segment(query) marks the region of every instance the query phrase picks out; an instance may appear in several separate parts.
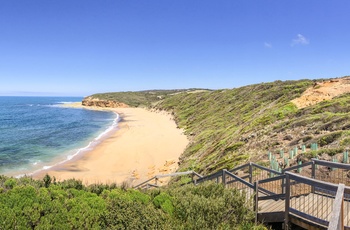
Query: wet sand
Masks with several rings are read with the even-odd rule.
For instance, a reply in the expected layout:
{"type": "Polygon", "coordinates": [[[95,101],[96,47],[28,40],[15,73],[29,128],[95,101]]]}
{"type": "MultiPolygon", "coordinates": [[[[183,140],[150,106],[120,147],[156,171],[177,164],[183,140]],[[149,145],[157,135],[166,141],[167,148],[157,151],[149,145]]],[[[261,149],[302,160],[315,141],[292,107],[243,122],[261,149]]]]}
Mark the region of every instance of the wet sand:
{"type": "MultiPolygon", "coordinates": [[[[90,151],[67,162],[44,171],[34,174],[32,178],[42,179],[46,173],[54,177],[59,181],[72,178],[82,180],[84,184],[103,183],[119,183],[126,181],[134,185],[139,183],[158,174],[164,174],[174,172],[177,168],[178,159],[188,144],[188,140],[181,129],[178,129],[171,115],[164,112],[154,112],[139,108],[119,108],[115,109],[109,109],[117,112],[121,116],[121,120],[118,125],[119,129],[113,133],[90,151]]],[[[79,107],[78,103],[70,106],[79,107]]]]}

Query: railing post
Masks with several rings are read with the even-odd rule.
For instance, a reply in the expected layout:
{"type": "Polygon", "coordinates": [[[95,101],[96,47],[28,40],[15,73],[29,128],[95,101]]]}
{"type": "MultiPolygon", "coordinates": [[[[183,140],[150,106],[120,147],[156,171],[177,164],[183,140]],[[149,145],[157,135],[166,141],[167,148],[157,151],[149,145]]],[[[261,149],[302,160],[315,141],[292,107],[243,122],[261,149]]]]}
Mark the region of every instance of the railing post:
{"type": "Polygon", "coordinates": [[[290,179],[288,173],[286,173],[286,184],[285,188],[286,192],[285,197],[285,217],[284,222],[285,228],[283,229],[288,230],[289,230],[289,216],[290,200],[290,179]]]}
{"type": "Polygon", "coordinates": [[[344,229],[344,193],[345,185],[343,184],[339,184],[333,205],[330,221],[328,228],[328,230],[333,230],[344,229]]]}
{"type": "MultiPolygon", "coordinates": [[[[316,164],[314,160],[312,160],[312,165],[311,178],[316,179],[315,177],[316,173],[316,164]]],[[[315,191],[315,186],[312,186],[311,189],[311,193],[314,193],[315,191]]]]}
{"type": "Polygon", "coordinates": [[[249,164],[249,183],[253,184],[252,183],[253,177],[252,173],[253,175],[253,167],[251,161],[249,164]]]}
{"type": "Polygon", "coordinates": [[[257,225],[258,219],[258,198],[259,192],[258,185],[258,181],[255,181],[254,184],[254,204],[255,218],[255,222],[257,225]]]}
{"type": "Polygon", "coordinates": [[[225,188],[226,186],[226,171],[228,170],[224,169],[222,171],[222,182],[224,186],[225,188]]]}
{"type": "MultiPolygon", "coordinates": [[[[285,176],[282,180],[281,186],[283,187],[281,188],[282,194],[285,194],[285,186],[286,182],[286,178],[285,176]]],[[[285,175],[285,171],[283,168],[282,173],[284,175],[285,175]]]]}
{"type": "Polygon", "coordinates": [[[195,178],[195,174],[193,172],[192,175],[192,181],[194,185],[197,185],[197,179],[193,179],[195,178]]]}
{"type": "Polygon", "coordinates": [[[315,179],[316,169],[316,164],[314,160],[312,160],[312,172],[311,176],[314,180],[315,179]]]}

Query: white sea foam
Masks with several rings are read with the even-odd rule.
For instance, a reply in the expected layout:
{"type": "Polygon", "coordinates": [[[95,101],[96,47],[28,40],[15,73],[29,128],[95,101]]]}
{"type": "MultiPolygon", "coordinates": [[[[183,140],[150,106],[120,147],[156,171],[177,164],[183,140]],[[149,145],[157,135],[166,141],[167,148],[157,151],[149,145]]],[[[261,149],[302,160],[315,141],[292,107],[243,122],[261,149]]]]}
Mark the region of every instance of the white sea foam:
{"type": "Polygon", "coordinates": [[[68,104],[75,103],[77,102],[69,101],[62,101],[60,102],[56,102],[59,104],[68,104]]]}
{"type": "MultiPolygon", "coordinates": [[[[67,156],[66,159],[55,164],[51,165],[46,165],[39,169],[31,173],[27,174],[21,174],[16,176],[17,179],[26,175],[32,175],[41,171],[50,169],[50,168],[66,163],[66,162],[71,160],[75,157],[83,153],[93,149],[94,145],[95,146],[103,140],[103,138],[108,137],[108,133],[109,135],[110,133],[118,128],[118,122],[120,121],[120,117],[118,113],[115,112],[116,116],[116,117],[113,121],[112,125],[108,127],[105,131],[100,134],[95,138],[86,146],[82,148],[80,148],[73,154],[67,156]]],[[[36,165],[40,162],[34,162],[33,165],[36,165]]]]}

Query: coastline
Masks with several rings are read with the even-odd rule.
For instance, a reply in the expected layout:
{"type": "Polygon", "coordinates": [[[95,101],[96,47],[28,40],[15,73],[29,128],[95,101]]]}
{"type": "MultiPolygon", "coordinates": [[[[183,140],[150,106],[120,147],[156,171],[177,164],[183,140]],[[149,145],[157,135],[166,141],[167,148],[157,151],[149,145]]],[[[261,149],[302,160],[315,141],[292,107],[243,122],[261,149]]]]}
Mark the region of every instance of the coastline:
{"type": "MultiPolygon", "coordinates": [[[[121,183],[125,181],[130,184],[135,185],[156,175],[170,173],[176,171],[178,164],[178,159],[188,144],[188,140],[181,129],[178,129],[171,115],[165,112],[154,112],[140,108],[101,108],[81,106],[81,102],[63,105],[68,107],[98,110],[106,110],[116,112],[120,117],[118,124],[118,128],[105,138],[91,150],[78,155],[70,160],[51,168],[34,173],[32,177],[36,179],[41,179],[47,174],[54,177],[59,181],[73,178],[82,180],[83,184],[104,183],[121,183]]],[[[166,178],[163,182],[167,182],[166,178]]]]}

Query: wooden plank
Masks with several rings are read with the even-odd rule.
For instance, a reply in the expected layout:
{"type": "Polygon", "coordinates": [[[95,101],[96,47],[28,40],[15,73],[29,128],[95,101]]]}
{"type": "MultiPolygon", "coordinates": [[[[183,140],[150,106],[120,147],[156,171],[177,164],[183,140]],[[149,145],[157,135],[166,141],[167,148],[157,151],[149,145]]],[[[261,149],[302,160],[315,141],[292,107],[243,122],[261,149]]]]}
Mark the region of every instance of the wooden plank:
{"type": "Polygon", "coordinates": [[[285,201],[283,200],[276,200],[278,201],[272,200],[267,200],[265,201],[260,201],[259,204],[259,213],[266,213],[270,212],[283,211],[285,210],[284,205],[285,207],[285,201]]]}
{"type": "Polygon", "coordinates": [[[332,162],[323,160],[319,160],[314,158],[312,159],[316,164],[321,165],[332,168],[345,169],[350,170],[350,164],[339,163],[337,162],[332,162]]]}
{"type": "Polygon", "coordinates": [[[327,228],[319,223],[303,218],[298,216],[292,215],[291,214],[290,219],[292,223],[305,229],[312,230],[314,230],[327,229],[327,228]]]}
{"type": "Polygon", "coordinates": [[[267,207],[266,212],[272,212],[281,211],[285,211],[285,201],[283,200],[279,200],[277,201],[271,202],[271,205],[267,207]]]}
{"type": "Polygon", "coordinates": [[[193,174],[193,171],[187,171],[185,172],[179,172],[168,174],[160,174],[155,176],[155,178],[171,177],[176,176],[186,175],[193,174]]]}
{"type": "Polygon", "coordinates": [[[290,208],[290,216],[293,216],[305,219],[305,221],[307,221],[315,223],[320,226],[328,226],[328,221],[318,218],[314,216],[310,215],[300,212],[297,210],[293,208],[290,208]]]}
{"type": "Polygon", "coordinates": [[[137,188],[142,186],[155,179],[157,178],[155,177],[153,177],[149,179],[133,187],[133,188],[137,188]]]}
{"type": "Polygon", "coordinates": [[[249,183],[249,182],[246,181],[235,175],[228,171],[224,172],[227,173],[225,174],[234,178],[245,185],[251,188],[254,188],[254,185],[249,183]]]}
{"type": "Polygon", "coordinates": [[[274,177],[261,180],[259,180],[259,184],[261,185],[261,184],[275,181],[284,179],[285,177],[285,175],[278,175],[280,176],[276,176],[274,177]]]}
{"type": "Polygon", "coordinates": [[[346,226],[350,227],[350,202],[345,200],[344,201],[344,226],[346,226]]]}
{"type": "Polygon", "coordinates": [[[283,212],[279,212],[263,213],[258,213],[257,218],[259,222],[264,223],[270,223],[283,222],[284,218],[284,210],[283,212]]]}
{"type": "Polygon", "coordinates": [[[337,185],[327,182],[320,181],[315,179],[305,177],[305,176],[298,175],[290,172],[285,172],[287,176],[288,174],[291,180],[294,180],[308,185],[321,187],[326,190],[335,191],[336,191],[337,187],[337,185]]]}
{"type": "Polygon", "coordinates": [[[248,167],[251,163],[246,163],[246,164],[239,166],[236,167],[228,171],[232,172],[231,173],[238,170],[248,167]]]}
{"type": "Polygon", "coordinates": [[[339,184],[338,187],[337,193],[334,201],[329,224],[328,229],[331,230],[343,229],[344,227],[344,217],[343,219],[344,213],[343,214],[344,209],[344,205],[343,200],[345,184],[339,184]]]}
{"type": "MultiPolygon", "coordinates": [[[[303,195],[304,199],[300,199],[299,203],[302,203],[302,205],[298,207],[300,208],[294,207],[295,208],[303,212],[308,214],[312,213],[315,209],[316,204],[317,202],[317,198],[315,198],[315,194],[309,194],[304,196],[303,195]]],[[[299,197],[298,197],[294,199],[299,199],[299,197]]]]}
{"type": "Polygon", "coordinates": [[[289,171],[304,167],[311,165],[312,165],[312,162],[305,162],[307,163],[303,163],[303,164],[290,167],[283,170],[283,173],[287,171],[289,171]]]}
{"type": "Polygon", "coordinates": [[[328,212],[330,212],[331,207],[329,205],[329,200],[330,198],[314,194],[316,195],[314,196],[316,201],[315,206],[315,208],[309,211],[310,212],[305,214],[307,214],[315,217],[320,219],[327,220],[328,212]]]}
{"type": "Polygon", "coordinates": [[[314,211],[313,210],[315,209],[315,206],[317,202],[317,198],[315,198],[315,194],[314,194],[311,193],[306,196],[307,197],[305,201],[304,210],[301,210],[305,213],[309,213],[314,211]]]}
{"type": "Polygon", "coordinates": [[[258,204],[258,212],[264,212],[265,208],[269,205],[270,201],[268,200],[262,200],[264,201],[259,201],[258,204]]]}
{"type": "Polygon", "coordinates": [[[259,200],[276,200],[283,199],[285,198],[285,194],[274,194],[276,195],[271,195],[261,196],[257,199],[259,200]]]}
{"type": "Polygon", "coordinates": [[[274,173],[278,175],[282,175],[282,173],[281,172],[270,169],[256,164],[254,163],[252,163],[253,166],[265,171],[274,173]]]}

